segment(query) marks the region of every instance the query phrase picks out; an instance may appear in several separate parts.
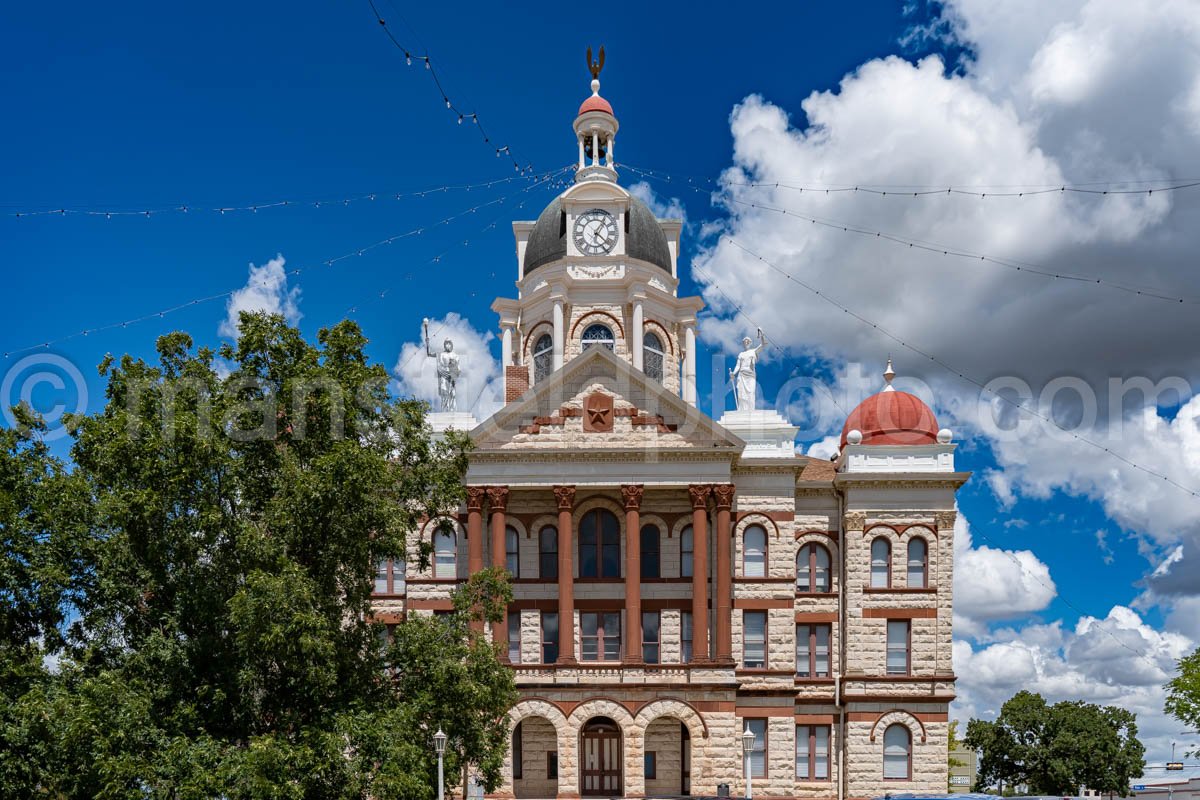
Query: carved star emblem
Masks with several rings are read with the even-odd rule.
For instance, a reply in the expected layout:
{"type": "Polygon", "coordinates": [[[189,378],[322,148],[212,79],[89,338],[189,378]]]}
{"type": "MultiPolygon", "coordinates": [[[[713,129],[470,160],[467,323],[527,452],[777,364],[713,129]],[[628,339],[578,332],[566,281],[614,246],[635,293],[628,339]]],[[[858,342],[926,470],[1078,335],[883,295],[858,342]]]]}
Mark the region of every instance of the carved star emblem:
{"type": "Polygon", "coordinates": [[[597,427],[604,427],[607,423],[607,417],[611,409],[593,406],[586,409],[589,416],[590,425],[597,427]]]}

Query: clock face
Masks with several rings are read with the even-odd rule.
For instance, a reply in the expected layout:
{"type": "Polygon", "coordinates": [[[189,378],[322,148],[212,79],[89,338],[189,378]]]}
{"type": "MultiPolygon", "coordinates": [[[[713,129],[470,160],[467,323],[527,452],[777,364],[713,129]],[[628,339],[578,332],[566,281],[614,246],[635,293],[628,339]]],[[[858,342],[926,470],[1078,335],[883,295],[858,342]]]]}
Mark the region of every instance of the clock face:
{"type": "Polygon", "coordinates": [[[573,231],[575,245],[580,252],[586,255],[601,255],[610,253],[617,246],[618,228],[614,217],[603,209],[592,209],[583,213],[576,218],[573,231]]]}

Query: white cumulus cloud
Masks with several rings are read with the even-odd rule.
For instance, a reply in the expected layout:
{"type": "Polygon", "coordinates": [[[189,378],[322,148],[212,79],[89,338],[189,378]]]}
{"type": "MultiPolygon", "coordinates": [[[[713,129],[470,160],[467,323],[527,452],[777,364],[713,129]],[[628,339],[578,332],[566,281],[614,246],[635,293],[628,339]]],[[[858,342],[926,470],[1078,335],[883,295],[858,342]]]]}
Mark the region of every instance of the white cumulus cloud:
{"type": "Polygon", "coordinates": [[[289,287],[287,274],[284,269],[285,258],[280,254],[260,266],[249,264],[249,275],[246,285],[231,295],[226,306],[227,313],[218,330],[219,335],[234,338],[238,337],[241,312],[264,312],[283,315],[289,324],[297,324],[302,316],[298,304],[301,290],[297,287],[289,287]]]}

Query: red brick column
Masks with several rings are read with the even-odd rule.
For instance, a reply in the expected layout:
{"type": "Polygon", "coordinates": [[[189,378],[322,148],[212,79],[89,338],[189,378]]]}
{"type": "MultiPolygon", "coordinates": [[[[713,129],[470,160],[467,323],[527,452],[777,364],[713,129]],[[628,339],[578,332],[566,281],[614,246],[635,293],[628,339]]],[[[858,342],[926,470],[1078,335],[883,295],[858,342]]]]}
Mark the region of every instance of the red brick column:
{"type": "MultiPolygon", "coordinates": [[[[483,520],[482,509],[485,492],[485,488],[480,486],[468,486],[466,490],[468,515],[467,526],[468,550],[468,575],[473,575],[483,569],[483,520]]],[[[482,630],[482,623],[473,622],[472,626],[478,630],[482,630]]]]}
{"type": "Polygon", "coordinates": [[[716,661],[728,665],[733,664],[731,626],[732,604],[731,588],[732,584],[732,544],[731,509],[735,492],[734,484],[716,484],[713,488],[716,505],[716,578],[714,608],[716,627],[716,661]]]}
{"type": "MultiPolygon", "coordinates": [[[[506,506],[509,493],[508,487],[502,486],[487,487],[487,493],[491,518],[492,566],[504,568],[506,559],[506,506]]],[[[506,641],[507,631],[507,607],[500,621],[492,623],[493,644],[501,644],[506,641]]],[[[501,652],[501,661],[507,661],[507,648],[505,645],[501,652]]]]}
{"type": "Polygon", "coordinates": [[[627,664],[640,664],[643,662],[640,587],[640,507],[644,492],[643,485],[622,485],[621,490],[626,514],[625,573],[626,641],[624,660],[627,664]]]}
{"type": "Polygon", "coordinates": [[[574,486],[554,486],[553,490],[555,495],[558,512],[558,557],[559,655],[558,664],[576,664],[574,640],[573,563],[573,507],[576,491],[574,486]]]}
{"type": "Polygon", "coordinates": [[[709,648],[708,565],[707,500],[711,487],[706,484],[689,486],[689,494],[693,512],[693,596],[692,600],[693,626],[693,662],[702,663],[711,661],[709,648]]]}

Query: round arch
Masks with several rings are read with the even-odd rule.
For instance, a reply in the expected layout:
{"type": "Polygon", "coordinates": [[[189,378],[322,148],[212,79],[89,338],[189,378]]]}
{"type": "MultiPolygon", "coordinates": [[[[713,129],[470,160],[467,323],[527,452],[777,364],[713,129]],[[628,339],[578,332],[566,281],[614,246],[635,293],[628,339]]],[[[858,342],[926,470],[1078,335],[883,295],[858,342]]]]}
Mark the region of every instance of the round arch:
{"type": "Polygon", "coordinates": [[[917,736],[923,745],[926,741],[926,733],[923,723],[909,712],[899,709],[894,709],[882,714],[872,726],[868,740],[875,743],[877,731],[885,730],[893,724],[900,724],[907,728],[913,736],[913,741],[917,741],[917,736]]]}

